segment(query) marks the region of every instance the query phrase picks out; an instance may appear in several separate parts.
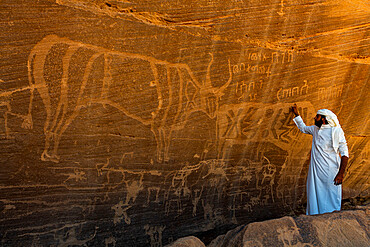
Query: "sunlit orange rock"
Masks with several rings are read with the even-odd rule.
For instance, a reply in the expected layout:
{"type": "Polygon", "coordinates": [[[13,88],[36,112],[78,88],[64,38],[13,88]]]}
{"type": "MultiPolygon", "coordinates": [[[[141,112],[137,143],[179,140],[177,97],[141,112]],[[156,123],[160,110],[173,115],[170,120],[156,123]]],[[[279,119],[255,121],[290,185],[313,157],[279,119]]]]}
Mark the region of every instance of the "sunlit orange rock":
{"type": "Polygon", "coordinates": [[[295,102],[308,125],[319,108],[328,108],[337,114],[346,136],[350,152],[350,159],[343,187],[343,198],[369,195],[369,126],[368,90],[370,57],[369,50],[369,6],[362,1],[345,0],[315,1],[256,0],[208,1],[183,1],[21,0],[4,0],[1,5],[0,114],[1,171],[0,182],[1,242],[3,246],[70,245],[107,246],[163,246],[181,237],[198,234],[205,236],[211,232],[223,233],[239,225],[301,212],[306,199],[305,186],[311,143],[310,137],[299,133],[293,122],[289,107],[295,102]]]}

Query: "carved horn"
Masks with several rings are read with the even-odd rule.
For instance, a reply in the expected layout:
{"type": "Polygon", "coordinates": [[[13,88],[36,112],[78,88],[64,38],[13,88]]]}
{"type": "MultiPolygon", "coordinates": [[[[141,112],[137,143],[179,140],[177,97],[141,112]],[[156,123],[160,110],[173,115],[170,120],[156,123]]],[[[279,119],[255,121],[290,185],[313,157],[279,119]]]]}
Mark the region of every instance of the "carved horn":
{"type": "Polygon", "coordinates": [[[214,58],[212,53],[209,53],[209,54],[211,57],[211,59],[207,68],[207,72],[206,76],[205,85],[203,85],[207,88],[212,88],[211,80],[210,71],[211,66],[213,63],[213,58],[214,58]]]}
{"type": "Polygon", "coordinates": [[[228,59],[229,71],[229,80],[224,85],[217,89],[215,93],[218,94],[223,94],[223,91],[228,87],[232,80],[232,72],[231,68],[230,59],[228,59]]]}

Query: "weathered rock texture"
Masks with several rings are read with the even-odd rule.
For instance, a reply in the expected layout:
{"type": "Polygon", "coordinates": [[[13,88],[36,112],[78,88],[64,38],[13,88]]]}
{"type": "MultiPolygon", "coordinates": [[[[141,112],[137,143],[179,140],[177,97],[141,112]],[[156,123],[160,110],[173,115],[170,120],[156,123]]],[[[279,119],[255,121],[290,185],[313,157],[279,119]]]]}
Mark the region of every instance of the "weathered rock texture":
{"type": "Polygon", "coordinates": [[[259,246],[263,247],[294,246],[350,246],[357,247],[370,245],[370,237],[369,218],[370,214],[369,209],[365,210],[361,210],[338,212],[323,215],[309,216],[304,215],[294,218],[288,216],[278,219],[271,220],[244,225],[230,231],[225,235],[220,236],[211,242],[207,247],[259,246]]]}
{"type": "Polygon", "coordinates": [[[191,236],[187,237],[181,238],[170,244],[165,247],[205,247],[204,243],[202,241],[197,238],[193,236],[191,236]]]}
{"type": "Polygon", "coordinates": [[[76,245],[99,246],[161,246],[181,237],[218,229],[230,229],[236,225],[291,214],[305,202],[305,184],[311,139],[297,131],[288,108],[297,102],[305,122],[310,123],[318,108],[329,108],[337,113],[347,138],[350,151],[350,160],[344,187],[344,198],[369,195],[369,124],[370,5],[364,0],[302,0],[298,1],[276,0],[199,0],[179,1],[97,0],[2,0],[0,7],[1,22],[0,27],[0,163],[0,233],[1,243],[6,246],[59,246],[76,245]]]}

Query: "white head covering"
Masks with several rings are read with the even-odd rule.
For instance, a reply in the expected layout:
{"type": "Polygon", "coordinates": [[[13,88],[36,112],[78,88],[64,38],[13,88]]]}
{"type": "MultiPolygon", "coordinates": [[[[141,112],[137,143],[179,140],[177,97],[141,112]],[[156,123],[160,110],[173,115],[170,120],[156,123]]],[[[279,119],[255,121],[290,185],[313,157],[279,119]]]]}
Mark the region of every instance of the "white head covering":
{"type": "Polygon", "coordinates": [[[322,109],[318,110],[317,114],[323,115],[325,116],[328,123],[331,127],[340,127],[339,121],[336,115],[331,111],[327,109],[322,109]]]}
{"type": "Polygon", "coordinates": [[[327,109],[320,109],[317,113],[317,114],[325,116],[326,119],[328,123],[332,128],[332,133],[333,147],[336,152],[338,151],[339,145],[339,141],[340,133],[343,132],[343,131],[339,123],[339,121],[336,115],[331,111],[327,109]]]}

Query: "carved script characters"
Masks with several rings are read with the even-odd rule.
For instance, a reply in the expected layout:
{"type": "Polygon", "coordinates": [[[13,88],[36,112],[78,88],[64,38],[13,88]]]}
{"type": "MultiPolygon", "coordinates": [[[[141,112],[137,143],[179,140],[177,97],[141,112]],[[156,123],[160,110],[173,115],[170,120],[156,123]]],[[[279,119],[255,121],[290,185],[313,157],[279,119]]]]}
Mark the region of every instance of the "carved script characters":
{"type": "Polygon", "coordinates": [[[302,87],[294,87],[285,89],[281,88],[278,90],[277,94],[277,98],[280,102],[281,99],[283,99],[296,96],[303,95],[303,94],[307,95],[309,86],[307,84],[307,80],[304,80],[304,84],[305,83],[302,87]]]}
{"type": "Polygon", "coordinates": [[[332,86],[321,88],[318,89],[318,100],[322,100],[326,101],[340,97],[342,95],[343,89],[344,86],[342,85],[336,86],[338,85],[334,85],[332,86]]]}
{"type": "Polygon", "coordinates": [[[294,53],[293,51],[281,52],[271,52],[255,51],[243,50],[241,54],[245,58],[250,61],[264,62],[279,63],[288,63],[293,62],[294,58],[294,53]]]}
{"type": "Polygon", "coordinates": [[[271,68],[273,64],[280,64],[289,63],[293,62],[294,56],[294,51],[280,52],[270,52],[256,51],[242,50],[241,55],[248,62],[243,62],[235,64],[232,67],[233,74],[254,74],[265,75],[269,77],[272,73],[271,68]]]}
{"type": "Polygon", "coordinates": [[[251,101],[256,100],[257,92],[261,91],[263,84],[263,80],[260,80],[256,82],[252,81],[251,82],[247,82],[243,80],[244,81],[239,81],[236,83],[236,87],[235,94],[238,98],[239,101],[243,100],[243,101],[247,100],[251,101]]]}
{"type": "Polygon", "coordinates": [[[242,63],[234,65],[233,66],[233,73],[236,74],[245,73],[249,74],[250,73],[254,73],[263,75],[265,74],[268,76],[272,75],[271,74],[271,65],[267,66],[263,65],[254,65],[242,63]]]}

